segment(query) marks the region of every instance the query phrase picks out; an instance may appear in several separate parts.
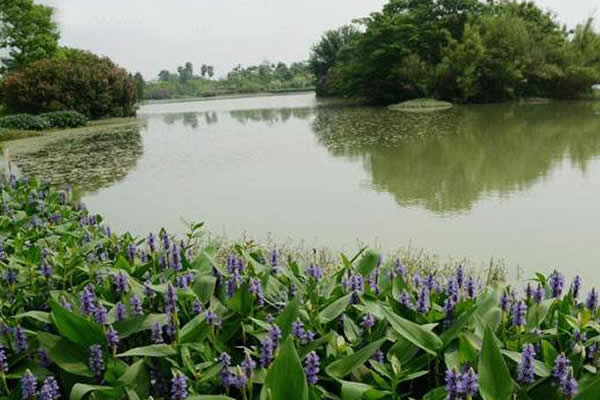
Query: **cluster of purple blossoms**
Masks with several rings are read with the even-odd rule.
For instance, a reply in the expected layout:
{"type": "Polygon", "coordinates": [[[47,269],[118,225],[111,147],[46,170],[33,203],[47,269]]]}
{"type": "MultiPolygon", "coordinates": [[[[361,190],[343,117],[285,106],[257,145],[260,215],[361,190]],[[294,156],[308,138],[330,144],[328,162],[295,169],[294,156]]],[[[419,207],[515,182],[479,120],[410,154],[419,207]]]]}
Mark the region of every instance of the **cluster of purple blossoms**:
{"type": "Polygon", "coordinates": [[[126,307],[123,303],[119,302],[117,302],[115,306],[115,317],[116,321],[121,321],[127,318],[127,311],[126,307]]]}
{"type": "Polygon", "coordinates": [[[582,282],[581,278],[578,274],[574,279],[571,286],[570,292],[572,296],[574,299],[578,299],[580,292],[582,284],[582,282]]]}
{"type": "Polygon", "coordinates": [[[156,236],[152,232],[148,234],[147,239],[146,241],[151,253],[154,253],[156,250],[156,236]]]}
{"type": "Polygon", "coordinates": [[[172,314],[177,312],[177,299],[178,299],[176,290],[171,283],[168,283],[167,288],[167,290],[165,296],[165,312],[168,314],[172,314]]]}
{"type": "Polygon", "coordinates": [[[175,244],[174,244],[171,249],[170,254],[171,268],[176,272],[181,271],[183,268],[182,258],[183,248],[175,244]]]}
{"type": "Polygon", "coordinates": [[[379,363],[383,363],[385,360],[385,355],[379,348],[374,354],[372,357],[373,360],[379,363]]]}
{"type": "Polygon", "coordinates": [[[427,286],[424,285],[419,288],[417,298],[416,310],[421,313],[425,313],[429,312],[430,308],[430,291],[427,286]]]}
{"type": "Polygon", "coordinates": [[[8,365],[7,358],[4,347],[3,348],[0,344],[0,372],[4,372],[4,373],[8,372],[8,365]]]}
{"type": "Polygon", "coordinates": [[[263,288],[261,283],[259,279],[255,278],[251,279],[249,285],[249,289],[250,293],[256,297],[258,307],[262,307],[264,304],[264,299],[263,288]]]}
{"type": "Polygon", "coordinates": [[[260,361],[261,367],[266,368],[272,363],[274,359],[274,355],[276,347],[273,341],[269,336],[262,340],[261,346],[260,361]]]}
{"type": "Polygon", "coordinates": [[[10,268],[5,271],[3,278],[8,285],[13,285],[15,284],[17,280],[18,273],[15,269],[10,268]]]}
{"type": "Polygon", "coordinates": [[[320,370],[320,360],[316,352],[312,351],[306,357],[304,361],[304,368],[307,380],[311,384],[315,385],[318,381],[318,374],[320,370]]]}
{"type": "Polygon", "coordinates": [[[556,270],[549,276],[548,283],[551,293],[551,297],[556,298],[560,297],[564,289],[566,282],[565,277],[556,270]]]}
{"type": "Polygon", "coordinates": [[[443,309],[445,313],[444,324],[445,328],[451,326],[454,320],[454,312],[456,304],[456,303],[451,297],[447,297],[444,302],[443,309]]]}
{"type": "Polygon", "coordinates": [[[188,393],[187,382],[185,377],[182,373],[177,372],[173,377],[171,381],[171,400],[183,400],[188,397],[188,393]]]}
{"type": "Polygon", "coordinates": [[[197,299],[194,299],[192,303],[192,310],[195,315],[197,315],[201,314],[203,310],[203,306],[201,302],[197,299]]]}
{"type": "Polygon", "coordinates": [[[433,291],[439,291],[440,287],[432,273],[428,274],[426,278],[421,281],[422,285],[427,288],[430,292],[433,291]]]}
{"type": "Polygon", "coordinates": [[[120,270],[115,277],[115,285],[117,293],[122,294],[124,294],[128,292],[129,288],[129,284],[127,276],[122,272],[120,270]]]}
{"type": "Polygon", "coordinates": [[[407,267],[403,264],[399,258],[397,258],[394,264],[394,269],[395,273],[403,279],[406,279],[407,273],[407,267]]]}
{"type": "Polygon", "coordinates": [[[311,331],[306,331],[303,323],[299,320],[292,322],[292,336],[296,338],[303,344],[311,342],[315,338],[315,333],[311,331]]]}
{"type": "Polygon", "coordinates": [[[522,384],[530,384],[534,382],[535,378],[535,360],[536,352],[535,347],[531,344],[525,344],[521,356],[521,360],[517,368],[517,380],[522,384]]]}
{"type": "Polygon", "coordinates": [[[352,293],[351,300],[351,304],[358,304],[360,294],[364,292],[364,280],[361,274],[353,274],[348,277],[342,280],[342,288],[348,292],[352,293]]]}
{"type": "Polygon", "coordinates": [[[94,318],[96,322],[102,325],[106,325],[107,324],[108,312],[106,308],[101,304],[98,304],[95,309],[94,314],[94,318]]]}
{"type": "Polygon", "coordinates": [[[86,315],[89,315],[93,314],[96,308],[95,304],[96,298],[95,292],[93,286],[89,284],[84,289],[81,295],[80,294],[81,312],[86,315]]]}
{"type": "Polygon", "coordinates": [[[107,340],[108,345],[114,354],[115,353],[118,346],[120,340],[117,331],[111,326],[109,326],[109,327],[106,334],[107,340]]]}
{"type": "Polygon", "coordinates": [[[143,312],[142,301],[139,296],[135,295],[130,299],[131,312],[134,317],[138,317],[143,315],[143,312]]]}
{"type": "Polygon", "coordinates": [[[128,245],[127,250],[127,255],[130,262],[133,263],[135,259],[135,257],[137,253],[137,246],[134,244],[136,243],[132,243],[128,245]]]}
{"type": "Polygon", "coordinates": [[[447,284],[446,293],[448,297],[453,303],[457,303],[459,300],[459,286],[458,281],[454,278],[449,278],[447,284]]]}
{"type": "Polygon", "coordinates": [[[376,321],[375,317],[371,314],[367,313],[363,318],[360,325],[365,330],[369,330],[375,325],[376,321]]]}
{"type": "Polygon", "coordinates": [[[510,310],[511,304],[511,296],[505,291],[504,291],[501,296],[500,301],[500,307],[503,312],[507,312],[510,310]]]}
{"type": "Polygon", "coordinates": [[[51,278],[52,274],[53,274],[53,270],[47,258],[43,257],[41,262],[40,269],[40,273],[43,277],[47,279],[51,278]]]}
{"type": "Polygon", "coordinates": [[[462,288],[464,284],[465,279],[465,275],[463,266],[461,265],[459,265],[455,273],[455,279],[459,288],[462,288]]]}
{"type": "Polygon", "coordinates": [[[558,383],[562,392],[567,399],[571,399],[574,398],[578,391],[578,383],[573,376],[573,371],[570,366],[570,362],[564,354],[559,354],[556,358],[554,362],[554,366],[552,370],[552,375],[558,383]]]}
{"type": "Polygon", "coordinates": [[[218,314],[210,310],[206,310],[205,313],[205,319],[208,325],[218,328],[221,326],[221,320],[218,314]]]}
{"type": "Polygon", "coordinates": [[[227,296],[232,297],[237,289],[242,285],[243,281],[242,274],[245,270],[245,266],[243,262],[238,258],[234,255],[230,255],[227,259],[226,264],[226,268],[230,276],[230,277],[227,283],[227,296]]]}
{"type": "Polygon", "coordinates": [[[167,334],[169,338],[173,339],[176,337],[177,329],[177,320],[175,314],[171,313],[170,312],[167,316],[166,334],[167,334]]]}
{"type": "Polygon", "coordinates": [[[598,306],[598,295],[595,288],[592,288],[591,292],[589,293],[587,298],[586,301],[586,306],[590,311],[595,312],[598,306]]]}
{"type": "Polygon", "coordinates": [[[477,284],[476,280],[472,277],[469,277],[466,282],[465,290],[467,295],[470,299],[475,299],[477,296],[477,284]]]}
{"type": "Polygon", "coordinates": [[[33,399],[36,395],[37,389],[37,380],[36,376],[32,374],[30,370],[27,370],[21,379],[22,393],[22,400],[29,400],[33,399]]]}
{"type": "Polygon", "coordinates": [[[94,373],[98,381],[102,381],[102,378],[104,374],[105,367],[102,349],[99,344],[96,344],[89,347],[89,366],[90,370],[94,373]]]}
{"type": "Polygon", "coordinates": [[[177,277],[176,281],[177,287],[178,287],[185,290],[186,289],[192,284],[195,278],[195,275],[193,271],[192,271],[185,273],[177,277]]]}
{"type": "Polygon", "coordinates": [[[535,303],[538,304],[539,304],[544,300],[545,296],[545,292],[544,287],[540,284],[539,283],[537,287],[533,292],[533,298],[535,303]]]}
{"type": "Polygon", "coordinates": [[[39,400],[56,400],[61,397],[60,390],[58,383],[54,377],[50,376],[45,379],[40,389],[39,396],[39,400]]]}
{"type": "Polygon", "coordinates": [[[17,326],[15,330],[14,331],[15,349],[17,353],[22,353],[28,350],[29,346],[27,340],[27,335],[25,331],[21,326],[17,326]]]}
{"type": "Polygon", "coordinates": [[[279,326],[275,324],[271,324],[270,329],[269,327],[268,335],[271,339],[277,348],[282,338],[282,332],[279,326]]]}
{"type": "MultiPolygon", "coordinates": [[[[378,285],[380,269],[379,266],[373,271],[374,272],[367,277],[367,281],[368,285],[372,292],[373,292],[377,295],[379,294],[379,290],[378,285]]],[[[380,261],[381,263],[381,258],[380,261]]]]}
{"type": "Polygon", "coordinates": [[[308,267],[307,271],[307,275],[313,280],[317,282],[318,282],[322,279],[323,275],[323,270],[318,266],[314,264],[312,264],[308,267]]]}
{"type": "Polygon", "coordinates": [[[517,301],[513,303],[512,310],[512,319],[513,325],[517,327],[521,327],[525,325],[525,322],[527,307],[525,303],[521,301],[517,301]]]}
{"type": "Polygon", "coordinates": [[[257,365],[255,361],[254,361],[247,353],[245,358],[240,364],[245,373],[247,378],[250,379],[252,378],[253,372],[257,365]]]}
{"type": "Polygon", "coordinates": [[[403,290],[398,299],[399,303],[410,310],[413,310],[414,308],[413,300],[410,294],[405,290],[403,290]]]}
{"type": "Polygon", "coordinates": [[[476,396],[479,390],[479,381],[478,376],[471,367],[465,367],[461,373],[454,369],[448,370],[445,377],[447,397],[448,400],[461,400],[465,398],[470,398],[476,396]]]}
{"type": "Polygon", "coordinates": [[[276,248],[272,250],[270,258],[270,262],[273,273],[275,273],[275,274],[279,272],[279,254],[277,249],[276,248]]]}
{"type": "Polygon", "coordinates": [[[151,336],[152,342],[155,344],[160,344],[164,342],[162,332],[162,327],[159,322],[157,322],[152,325],[151,336]]]}

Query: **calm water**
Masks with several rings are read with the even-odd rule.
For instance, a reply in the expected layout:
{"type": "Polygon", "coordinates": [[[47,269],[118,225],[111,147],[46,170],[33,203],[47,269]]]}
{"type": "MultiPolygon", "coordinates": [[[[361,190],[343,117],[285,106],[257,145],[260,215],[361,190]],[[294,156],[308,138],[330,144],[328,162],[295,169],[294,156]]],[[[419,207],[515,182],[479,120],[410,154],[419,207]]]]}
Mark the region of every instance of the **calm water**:
{"type": "Polygon", "coordinates": [[[464,256],[481,265],[492,257],[506,260],[507,266],[531,270],[561,268],[569,273],[600,280],[600,103],[559,103],[543,105],[494,105],[459,107],[435,114],[410,114],[378,108],[350,106],[318,101],[310,94],[288,96],[149,105],[140,108],[138,128],[122,128],[114,135],[101,134],[10,144],[11,157],[26,172],[45,176],[57,183],[70,181],[77,187],[89,209],[104,215],[113,228],[145,234],[163,227],[178,233],[185,229],[181,221],[205,221],[211,232],[239,239],[244,233],[259,240],[294,241],[352,251],[360,241],[388,251],[409,245],[445,256],[464,256]]]}

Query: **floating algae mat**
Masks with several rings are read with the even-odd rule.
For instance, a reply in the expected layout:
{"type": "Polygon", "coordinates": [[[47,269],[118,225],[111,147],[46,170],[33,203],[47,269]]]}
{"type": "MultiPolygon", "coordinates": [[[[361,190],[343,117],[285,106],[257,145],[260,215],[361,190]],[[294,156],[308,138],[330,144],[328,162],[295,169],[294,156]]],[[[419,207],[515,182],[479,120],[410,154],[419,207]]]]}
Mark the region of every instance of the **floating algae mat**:
{"type": "Polygon", "coordinates": [[[407,112],[429,112],[445,110],[450,109],[453,105],[452,103],[433,99],[423,98],[425,99],[415,99],[392,105],[388,107],[391,110],[395,110],[407,112]]]}

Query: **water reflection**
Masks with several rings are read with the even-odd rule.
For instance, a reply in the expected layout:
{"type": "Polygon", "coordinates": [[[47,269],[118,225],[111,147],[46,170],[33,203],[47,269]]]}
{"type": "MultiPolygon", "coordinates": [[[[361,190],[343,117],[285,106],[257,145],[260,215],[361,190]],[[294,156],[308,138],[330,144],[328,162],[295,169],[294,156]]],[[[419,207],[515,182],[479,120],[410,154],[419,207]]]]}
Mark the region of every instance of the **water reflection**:
{"type": "Polygon", "coordinates": [[[278,123],[284,123],[293,118],[303,120],[307,119],[314,114],[314,108],[304,107],[306,108],[275,108],[267,109],[245,110],[236,110],[230,111],[229,115],[235,120],[245,125],[252,122],[266,122],[271,125],[278,123]]]}
{"type": "Polygon", "coordinates": [[[187,112],[183,113],[171,113],[163,115],[163,121],[168,125],[172,125],[180,121],[182,122],[184,126],[188,126],[194,129],[199,128],[203,119],[206,126],[215,124],[219,122],[218,115],[216,112],[187,112]]]}
{"type": "Polygon", "coordinates": [[[126,177],[128,173],[132,170],[143,153],[143,148],[139,125],[131,125],[115,128],[99,129],[87,134],[76,134],[66,135],[48,140],[34,141],[9,149],[13,161],[23,173],[32,176],[40,176],[57,186],[63,186],[68,183],[73,185],[79,193],[93,192],[101,188],[110,186],[126,177]]]}
{"type": "Polygon", "coordinates": [[[371,176],[373,189],[391,193],[399,205],[419,205],[438,213],[463,212],[469,210],[478,199],[488,194],[503,195],[513,191],[524,190],[548,174],[555,165],[567,159],[584,171],[590,159],[600,154],[600,117],[597,113],[598,104],[575,103],[565,104],[558,103],[544,106],[526,105],[499,105],[464,107],[434,114],[410,114],[373,108],[317,109],[313,128],[319,140],[334,156],[360,159],[371,176]]]}

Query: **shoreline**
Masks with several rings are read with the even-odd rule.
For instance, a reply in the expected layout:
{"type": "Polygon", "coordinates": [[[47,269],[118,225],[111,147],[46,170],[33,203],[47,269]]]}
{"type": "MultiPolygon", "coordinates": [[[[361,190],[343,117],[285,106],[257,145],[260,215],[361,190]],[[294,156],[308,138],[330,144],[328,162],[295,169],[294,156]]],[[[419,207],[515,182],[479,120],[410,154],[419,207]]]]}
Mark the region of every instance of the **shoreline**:
{"type": "Polygon", "coordinates": [[[300,94],[314,93],[316,89],[312,88],[304,90],[287,91],[277,92],[263,92],[240,94],[223,95],[202,97],[185,97],[168,99],[154,100],[145,100],[138,103],[140,106],[158,104],[165,104],[185,102],[193,102],[208,101],[225,100],[245,98],[264,97],[286,96],[300,94]]]}

